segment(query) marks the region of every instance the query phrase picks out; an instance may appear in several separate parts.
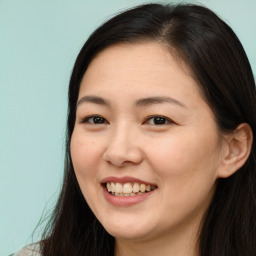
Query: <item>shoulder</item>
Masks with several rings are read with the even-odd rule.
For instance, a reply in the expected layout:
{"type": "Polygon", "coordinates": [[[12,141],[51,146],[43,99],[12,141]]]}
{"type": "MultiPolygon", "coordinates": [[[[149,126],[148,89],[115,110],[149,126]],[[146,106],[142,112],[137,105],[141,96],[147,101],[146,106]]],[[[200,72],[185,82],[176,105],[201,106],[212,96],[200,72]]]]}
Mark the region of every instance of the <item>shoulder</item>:
{"type": "Polygon", "coordinates": [[[41,256],[40,249],[40,245],[39,243],[36,243],[29,245],[25,247],[19,251],[13,254],[12,256],[41,256]]]}

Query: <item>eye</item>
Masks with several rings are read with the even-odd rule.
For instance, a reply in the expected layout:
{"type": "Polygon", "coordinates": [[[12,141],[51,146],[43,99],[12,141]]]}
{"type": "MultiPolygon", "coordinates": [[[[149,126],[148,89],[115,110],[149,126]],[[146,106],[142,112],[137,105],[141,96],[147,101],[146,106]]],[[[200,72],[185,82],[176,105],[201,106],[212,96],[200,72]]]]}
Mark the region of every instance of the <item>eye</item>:
{"type": "Polygon", "coordinates": [[[151,125],[163,125],[167,124],[174,123],[172,120],[166,117],[162,116],[152,116],[150,117],[146,120],[146,124],[147,123],[151,125]]]}
{"type": "Polygon", "coordinates": [[[100,116],[96,116],[96,115],[94,116],[90,116],[85,118],[80,122],[82,123],[97,124],[103,124],[107,123],[106,119],[100,116]]]}

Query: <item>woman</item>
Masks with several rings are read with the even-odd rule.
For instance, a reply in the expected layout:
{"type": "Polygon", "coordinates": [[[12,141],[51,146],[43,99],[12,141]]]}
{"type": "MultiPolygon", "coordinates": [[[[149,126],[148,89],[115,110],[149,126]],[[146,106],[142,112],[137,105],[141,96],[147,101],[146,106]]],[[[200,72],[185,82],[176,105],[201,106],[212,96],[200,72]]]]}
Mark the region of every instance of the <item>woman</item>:
{"type": "Polygon", "coordinates": [[[210,10],[197,5],[170,5],[148,4],[127,11],[111,19],[95,31],[86,42],[77,58],[70,81],[67,141],[67,152],[65,177],[61,193],[51,220],[40,243],[24,250],[16,255],[28,255],[33,252],[46,256],[53,255],[162,255],[221,256],[232,255],[251,256],[256,254],[256,192],[255,143],[253,138],[255,133],[256,99],[255,84],[251,68],[242,46],[232,30],[210,10]]]}

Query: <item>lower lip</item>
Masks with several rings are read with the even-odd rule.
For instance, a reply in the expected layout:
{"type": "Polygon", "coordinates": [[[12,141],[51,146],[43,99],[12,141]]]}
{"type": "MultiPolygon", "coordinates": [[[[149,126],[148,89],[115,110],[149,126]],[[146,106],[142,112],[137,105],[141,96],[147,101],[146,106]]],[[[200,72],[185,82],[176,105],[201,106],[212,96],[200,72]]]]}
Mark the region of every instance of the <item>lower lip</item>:
{"type": "Polygon", "coordinates": [[[141,202],[144,201],[150,197],[156,190],[156,189],[154,190],[143,194],[132,196],[127,197],[115,196],[108,192],[105,186],[103,186],[103,193],[106,200],[110,203],[116,206],[130,206],[141,202]]]}

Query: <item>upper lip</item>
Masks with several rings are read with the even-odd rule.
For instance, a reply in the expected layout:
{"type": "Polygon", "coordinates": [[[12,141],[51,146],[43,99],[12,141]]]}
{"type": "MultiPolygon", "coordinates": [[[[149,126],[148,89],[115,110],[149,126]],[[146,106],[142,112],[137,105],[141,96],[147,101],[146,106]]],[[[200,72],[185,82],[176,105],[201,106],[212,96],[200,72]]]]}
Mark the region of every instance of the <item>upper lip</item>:
{"type": "Polygon", "coordinates": [[[152,185],[156,186],[156,185],[150,182],[145,181],[132,177],[128,176],[118,177],[112,176],[108,176],[110,177],[106,177],[101,180],[101,184],[102,183],[114,182],[123,184],[128,183],[138,183],[148,185],[152,185]]]}

